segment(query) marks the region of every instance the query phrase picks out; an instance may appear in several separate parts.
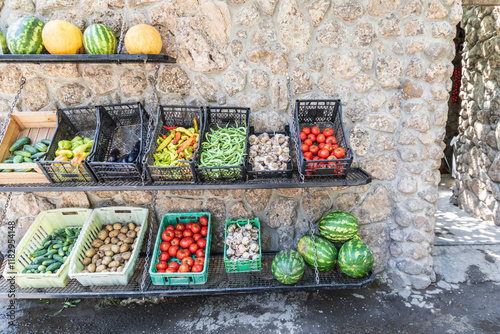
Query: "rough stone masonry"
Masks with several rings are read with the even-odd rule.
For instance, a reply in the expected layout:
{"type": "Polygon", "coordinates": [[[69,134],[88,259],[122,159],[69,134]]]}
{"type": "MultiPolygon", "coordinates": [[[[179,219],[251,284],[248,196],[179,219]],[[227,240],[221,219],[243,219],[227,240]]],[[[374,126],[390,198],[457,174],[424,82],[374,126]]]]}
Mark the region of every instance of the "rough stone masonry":
{"type": "MultiPolygon", "coordinates": [[[[67,20],[82,29],[93,23],[105,23],[118,35],[123,19],[127,27],[140,23],[152,23],[160,32],[164,41],[163,52],[176,58],[178,64],[161,66],[158,83],[159,102],[165,104],[234,105],[251,107],[251,122],[258,130],[279,129],[292,121],[286,83],[287,75],[292,79],[292,98],[341,98],[343,105],[345,128],[355,154],[354,165],[361,166],[373,175],[373,183],[364,187],[311,189],[312,216],[317,219],[331,208],[349,210],[359,218],[361,235],[375,253],[375,271],[394,287],[426,288],[435,278],[431,254],[440,164],[443,152],[448,93],[451,87],[454,29],[462,16],[461,2],[456,0],[249,0],[129,0],[0,0],[0,27],[3,31],[19,17],[32,14],[46,21],[57,18],[67,20]]],[[[29,65],[0,65],[0,109],[4,116],[23,75],[28,81],[17,109],[35,111],[83,105],[137,101],[146,102],[151,95],[154,65],[125,65],[57,64],[29,65]]],[[[159,193],[157,212],[211,210],[216,220],[214,247],[221,247],[224,218],[259,217],[264,223],[264,248],[294,248],[297,241],[307,230],[305,192],[299,188],[246,191],[172,191],[159,193]]],[[[7,217],[17,220],[19,239],[40,210],[69,206],[96,207],[107,205],[146,205],[153,199],[150,192],[110,192],[66,193],[59,192],[14,194],[7,217]]]]}

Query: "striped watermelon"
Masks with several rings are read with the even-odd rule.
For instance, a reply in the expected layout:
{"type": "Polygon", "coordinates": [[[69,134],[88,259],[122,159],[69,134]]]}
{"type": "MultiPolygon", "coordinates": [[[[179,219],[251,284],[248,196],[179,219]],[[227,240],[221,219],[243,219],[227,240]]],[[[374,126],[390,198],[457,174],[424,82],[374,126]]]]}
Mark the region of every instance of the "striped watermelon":
{"type": "Polygon", "coordinates": [[[300,279],[304,273],[305,267],[304,261],[301,255],[297,252],[293,250],[287,249],[288,250],[283,250],[278,253],[273,260],[272,265],[272,272],[275,278],[279,281],[284,284],[293,284],[300,280],[300,279]]]}
{"type": "Polygon", "coordinates": [[[5,36],[0,30],[0,54],[7,54],[9,52],[7,44],[7,41],[5,36]]]}
{"type": "Polygon", "coordinates": [[[111,29],[106,26],[102,24],[93,24],[86,28],[83,36],[83,40],[84,46],[88,54],[115,54],[117,47],[117,42],[116,38],[111,29]]]}
{"type": "Polygon", "coordinates": [[[44,53],[45,49],[42,40],[42,32],[44,25],[42,21],[34,17],[25,17],[17,20],[14,24],[10,26],[7,32],[8,49],[14,54],[39,54],[44,53]]]}
{"type": "Polygon", "coordinates": [[[358,224],[357,220],[353,215],[348,212],[342,211],[332,211],[323,217],[322,217],[318,224],[318,228],[321,235],[330,241],[334,243],[339,242],[344,242],[353,238],[357,234],[358,228],[358,224]]]}
{"type": "Polygon", "coordinates": [[[342,271],[350,277],[357,278],[365,276],[373,266],[374,262],[374,257],[368,245],[360,239],[352,239],[344,244],[340,250],[338,256],[339,265],[342,271]]]}
{"type": "MultiPolygon", "coordinates": [[[[317,262],[319,271],[328,271],[332,269],[335,265],[337,257],[337,250],[334,245],[324,238],[318,235],[315,235],[315,243],[317,262]]],[[[315,267],[314,254],[312,241],[311,234],[307,234],[300,238],[297,247],[298,251],[303,257],[306,263],[313,268],[315,267]]]]}

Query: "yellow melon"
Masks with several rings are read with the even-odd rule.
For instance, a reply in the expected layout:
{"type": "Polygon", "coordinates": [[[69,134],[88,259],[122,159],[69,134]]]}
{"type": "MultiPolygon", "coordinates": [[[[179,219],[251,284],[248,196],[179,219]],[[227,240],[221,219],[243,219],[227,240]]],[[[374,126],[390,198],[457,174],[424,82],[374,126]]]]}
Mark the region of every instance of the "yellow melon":
{"type": "Polygon", "coordinates": [[[129,54],[160,54],[162,47],[162,42],[160,34],[155,28],[150,25],[144,24],[138,24],[129,29],[126,34],[124,40],[126,48],[129,54]]]}
{"type": "Polygon", "coordinates": [[[50,54],[72,54],[83,53],[83,34],[76,26],[66,21],[60,20],[53,20],[46,23],[42,31],[42,40],[45,47],[50,54]]]}

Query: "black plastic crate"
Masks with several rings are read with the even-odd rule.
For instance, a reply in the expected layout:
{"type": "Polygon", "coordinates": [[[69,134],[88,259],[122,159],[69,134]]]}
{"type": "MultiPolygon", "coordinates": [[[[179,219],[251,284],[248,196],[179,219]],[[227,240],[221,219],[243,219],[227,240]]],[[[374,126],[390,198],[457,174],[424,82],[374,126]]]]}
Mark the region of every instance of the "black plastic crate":
{"type": "MultiPolygon", "coordinates": [[[[203,113],[202,107],[190,106],[178,106],[160,105],[158,108],[156,127],[153,134],[150,146],[144,157],[144,167],[148,173],[150,178],[154,183],[158,184],[175,182],[184,183],[196,183],[195,159],[182,161],[183,165],[168,167],[162,167],[154,166],[155,160],[154,155],[159,145],[157,141],[158,137],[164,134],[169,135],[168,131],[164,129],[164,126],[169,127],[177,126],[189,128],[194,126],[194,119],[196,119],[197,125],[201,135],[203,121],[202,117],[203,113]]],[[[200,144],[193,155],[195,158],[199,150],[200,144]]]]}
{"type": "Polygon", "coordinates": [[[98,130],[94,146],[87,162],[99,182],[103,183],[116,181],[125,182],[135,182],[142,181],[142,160],[147,133],[147,128],[149,119],[140,102],[135,103],[103,105],[98,106],[98,119],[99,117],[98,130]],[[133,162],[108,162],[111,152],[115,149],[120,150],[120,156],[130,153],[135,145],[140,140],[139,154],[133,162]]]}
{"type": "Polygon", "coordinates": [[[206,107],[205,120],[202,132],[201,140],[199,143],[201,150],[197,156],[196,165],[196,171],[198,180],[203,182],[226,181],[245,180],[245,156],[243,157],[241,162],[237,165],[214,167],[200,167],[201,159],[201,154],[203,151],[203,143],[206,139],[205,136],[211,129],[216,130],[220,127],[246,127],[246,136],[244,152],[247,152],[249,122],[250,108],[232,107],[206,107]]]}
{"type": "MultiPolygon", "coordinates": [[[[291,179],[293,174],[293,170],[292,147],[292,137],[290,133],[290,130],[288,125],[285,126],[285,131],[266,132],[271,139],[275,134],[282,134],[289,137],[288,144],[289,151],[290,157],[290,161],[287,162],[287,166],[285,170],[254,170],[253,166],[250,162],[250,143],[247,144],[247,148],[246,165],[248,178],[249,180],[264,179],[271,179],[280,178],[291,179]]],[[[265,132],[254,132],[254,127],[250,127],[249,132],[249,138],[252,134],[258,136],[265,132]]]]}
{"type": "MultiPolygon", "coordinates": [[[[339,99],[333,100],[297,100],[295,109],[296,125],[297,123],[296,135],[299,136],[301,129],[307,127],[318,126],[322,130],[327,127],[334,129],[334,135],[337,140],[338,145],[345,150],[345,158],[339,159],[314,160],[314,161],[305,160],[302,150],[298,146],[299,157],[297,158],[299,170],[307,177],[314,177],[331,176],[341,178],[345,178],[349,172],[353,159],[353,155],[352,150],[348,144],[342,121],[342,105],[339,99]]],[[[300,144],[300,138],[296,138],[296,142],[300,144]]]]}
{"type": "Polygon", "coordinates": [[[42,171],[52,183],[71,182],[98,182],[88,165],[88,155],[84,160],[81,167],[76,167],[72,166],[70,161],[54,161],[55,157],[55,153],[58,149],[58,142],[62,140],[72,140],[75,136],[86,137],[90,138],[94,140],[92,151],[96,145],[95,136],[98,124],[97,106],[88,106],[84,107],[67,108],[58,110],[57,114],[58,120],[57,127],[50,145],[47,151],[47,154],[37,161],[42,171]]]}

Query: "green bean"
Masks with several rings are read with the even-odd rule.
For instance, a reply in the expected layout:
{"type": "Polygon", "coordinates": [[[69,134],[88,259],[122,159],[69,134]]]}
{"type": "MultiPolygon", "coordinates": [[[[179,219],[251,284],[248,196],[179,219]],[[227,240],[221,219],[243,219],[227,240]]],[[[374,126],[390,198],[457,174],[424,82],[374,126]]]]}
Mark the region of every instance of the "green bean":
{"type": "Polygon", "coordinates": [[[202,144],[202,150],[200,158],[200,167],[217,167],[228,166],[242,163],[245,153],[245,146],[247,129],[244,127],[238,127],[234,128],[226,126],[221,128],[219,125],[217,130],[212,129],[204,135],[206,139],[202,144]]]}

